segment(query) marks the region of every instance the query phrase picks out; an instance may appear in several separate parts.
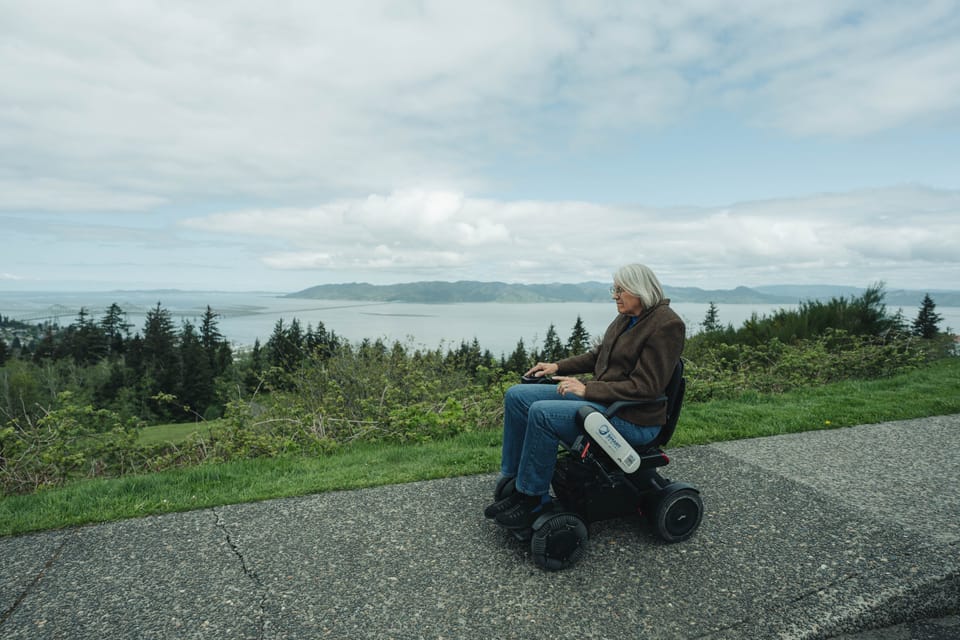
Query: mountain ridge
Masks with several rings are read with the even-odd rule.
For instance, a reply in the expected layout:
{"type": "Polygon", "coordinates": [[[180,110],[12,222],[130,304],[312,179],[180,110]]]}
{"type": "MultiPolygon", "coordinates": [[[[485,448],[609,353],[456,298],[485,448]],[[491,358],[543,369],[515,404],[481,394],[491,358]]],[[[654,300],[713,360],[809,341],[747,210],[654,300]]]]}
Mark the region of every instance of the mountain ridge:
{"type": "MultiPolygon", "coordinates": [[[[468,302],[525,303],[564,302],[600,302],[610,300],[609,285],[601,282],[523,284],[461,280],[453,282],[443,281],[424,281],[383,285],[376,285],[363,282],[317,285],[282,297],[295,298],[439,304],[468,302]]],[[[676,287],[664,285],[665,295],[675,302],[731,304],[796,304],[808,301],[824,301],[840,297],[851,298],[861,296],[867,288],[837,285],[770,285],[709,290],[696,287],[676,287]]],[[[884,303],[890,306],[919,306],[927,293],[941,306],[960,306],[960,291],[885,289],[884,303]]]]}

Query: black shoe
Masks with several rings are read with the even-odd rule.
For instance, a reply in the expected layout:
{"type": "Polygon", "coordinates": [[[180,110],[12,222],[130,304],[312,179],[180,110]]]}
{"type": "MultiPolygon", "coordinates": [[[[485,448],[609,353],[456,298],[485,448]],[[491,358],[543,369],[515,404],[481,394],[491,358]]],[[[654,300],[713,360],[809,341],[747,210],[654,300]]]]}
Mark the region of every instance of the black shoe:
{"type": "Polygon", "coordinates": [[[512,508],[497,515],[495,519],[498,524],[509,529],[521,529],[530,528],[542,511],[542,500],[540,496],[531,496],[517,493],[523,497],[518,504],[512,508]]]}
{"type": "Polygon", "coordinates": [[[515,507],[525,495],[516,491],[506,497],[486,507],[484,511],[484,516],[487,518],[494,518],[498,515],[515,507]]]}

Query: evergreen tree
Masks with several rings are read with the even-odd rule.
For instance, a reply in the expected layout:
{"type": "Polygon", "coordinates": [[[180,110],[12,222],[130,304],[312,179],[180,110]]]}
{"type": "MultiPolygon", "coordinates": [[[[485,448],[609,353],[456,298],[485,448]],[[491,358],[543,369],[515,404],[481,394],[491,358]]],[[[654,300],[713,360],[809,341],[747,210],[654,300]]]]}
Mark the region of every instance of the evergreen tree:
{"type": "Polygon", "coordinates": [[[547,362],[556,362],[568,355],[564,346],[561,342],[558,336],[554,325],[550,324],[545,337],[541,360],[547,362]]]}
{"type": "Polygon", "coordinates": [[[127,373],[129,369],[118,360],[109,363],[109,372],[106,378],[94,389],[93,396],[97,407],[111,407],[121,413],[136,413],[136,408],[117,406],[117,401],[125,390],[129,395],[130,391],[127,373]]]}
{"type": "Polygon", "coordinates": [[[5,341],[0,337],[0,366],[3,366],[11,355],[12,351],[5,341]]]}
{"type": "Polygon", "coordinates": [[[39,363],[44,360],[52,360],[56,358],[58,351],[58,347],[53,325],[47,325],[44,335],[37,343],[33,351],[32,359],[35,363],[39,363]]]}
{"type": "Polygon", "coordinates": [[[943,318],[939,314],[935,313],[935,304],[929,294],[926,293],[917,316],[913,322],[913,334],[926,339],[931,339],[937,336],[939,332],[939,324],[943,318]]]}
{"type": "Polygon", "coordinates": [[[85,308],[81,308],[75,321],[63,332],[62,347],[63,355],[71,357],[77,364],[84,365],[96,364],[107,352],[107,343],[105,335],[101,327],[89,318],[85,308]]]}
{"type": "Polygon", "coordinates": [[[897,312],[892,316],[890,318],[891,331],[897,334],[907,334],[910,330],[910,324],[905,317],[902,308],[898,308],[897,312]]]}
{"type": "Polygon", "coordinates": [[[125,356],[124,360],[128,368],[137,376],[142,375],[144,371],[143,354],[143,339],[138,332],[125,344],[125,356]]]}
{"type": "Polygon", "coordinates": [[[287,340],[290,346],[292,357],[292,361],[291,365],[293,369],[297,368],[302,361],[305,354],[304,350],[305,340],[305,335],[302,329],[299,319],[293,318],[291,322],[287,340]]]}
{"type": "Polygon", "coordinates": [[[445,359],[445,363],[455,369],[463,371],[472,377],[479,367],[487,362],[481,350],[478,340],[475,337],[469,345],[466,341],[461,341],[459,348],[455,351],[449,350],[445,359]]]}
{"type": "Polygon", "coordinates": [[[228,342],[218,329],[217,318],[220,316],[207,306],[201,323],[200,338],[203,350],[207,359],[208,369],[212,377],[217,377],[223,374],[232,363],[232,352],[228,342]]]}
{"type": "Polygon", "coordinates": [[[513,371],[523,373],[527,371],[532,364],[529,357],[522,338],[518,342],[514,351],[504,363],[503,368],[508,371],[513,371]]]}
{"type": "Polygon", "coordinates": [[[586,330],[583,323],[582,318],[578,315],[573,329],[566,346],[567,355],[573,356],[581,354],[587,351],[590,347],[590,335],[586,330]]]}
{"type": "Polygon", "coordinates": [[[187,406],[200,417],[215,401],[215,392],[210,362],[201,338],[197,334],[195,329],[191,323],[185,322],[180,332],[179,359],[180,368],[178,389],[176,394],[181,405],[187,406]]]}
{"type": "Polygon", "coordinates": [[[711,301],[703,322],[701,322],[701,327],[704,333],[710,333],[722,330],[723,328],[719,320],[718,310],[715,304],[711,301]]]}
{"type": "Polygon", "coordinates": [[[886,295],[883,282],[879,282],[868,287],[862,296],[851,301],[851,305],[858,323],[854,328],[854,332],[863,335],[872,335],[876,336],[883,335],[891,329],[893,322],[891,317],[887,315],[884,300],[886,295]]]}
{"type": "Polygon", "coordinates": [[[338,339],[335,333],[331,331],[327,331],[323,322],[319,320],[317,326],[314,330],[309,324],[303,339],[305,354],[325,360],[329,359],[333,354],[337,346],[338,339]]]}
{"type": "Polygon", "coordinates": [[[259,374],[263,369],[264,364],[261,344],[259,338],[256,338],[251,352],[251,367],[254,372],[259,374]]]}
{"type": "MultiPolygon", "coordinates": [[[[156,308],[149,311],[146,315],[141,349],[142,385],[145,398],[149,398],[158,393],[176,393],[180,384],[180,373],[176,334],[170,313],[158,302],[156,308]]],[[[169,413],[169,409],[163,409],[163,413],[169,413]]]]}
{"type": "Polygon", "coordinates": [[[259,338],[256,338],[249,356],[240,359],[243,384],[247,392],[252,393],[257,391],[261,383],[261,378],[264,372],[265,367],[263,350],[259,338]]]}
{"type": "Polygon", "coordinates": [[[112,303],[105,313],[99,324],[105,336],[106,344],[106,353],[108,357],[114,357],[123,354],[125,350],[125,341],[130,339],[129,332],[132,325],[126,321],[126,314],[116,303],[112,303]]]}
{"type": "Polygon", "coordinates": [[[303,357],[304,337],[298,320],[294,318],[289,328],[285,328],[281,317],[276,323],[273,332],[266,345],[268,365],[289,372],[293,372],[298,368],[303,357]]]}

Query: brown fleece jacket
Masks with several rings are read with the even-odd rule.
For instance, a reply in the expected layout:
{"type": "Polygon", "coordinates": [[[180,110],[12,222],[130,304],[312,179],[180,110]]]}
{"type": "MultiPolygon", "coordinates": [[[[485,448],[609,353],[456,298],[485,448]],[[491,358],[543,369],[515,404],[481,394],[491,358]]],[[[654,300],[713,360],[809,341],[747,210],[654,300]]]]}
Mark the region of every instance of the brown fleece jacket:
{"type": "MultiPolygon", "coordinates": [[[[585,383],[585,399],[607,405],[619,400],[637,400],[654,398],[662,394],[668,383],[682,352],[685,339],[685,326],[682,320],[669,306],[669,300],[665,299],[657,305],[644,311],[635,325],[628,329],[631,316],[620,314],[608,327],[601,343],[585,354],[558,361],[558,376],[593,372],[593,379],[585,383]]],[[[659,404],[648,407],[627,408],[619,412],[618,416],[632,423],[645,426],[662,425],[665,418],[665,406],[659,404]]]]}

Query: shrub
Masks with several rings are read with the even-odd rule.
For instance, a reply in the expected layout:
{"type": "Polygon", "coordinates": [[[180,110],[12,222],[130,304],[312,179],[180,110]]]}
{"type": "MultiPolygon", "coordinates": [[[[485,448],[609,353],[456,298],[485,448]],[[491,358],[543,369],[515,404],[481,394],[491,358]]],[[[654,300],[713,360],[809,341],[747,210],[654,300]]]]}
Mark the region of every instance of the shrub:
{"type": "Polygon", "coordinates": [[[845,331],[828,329],[820,336],[787,344],[775,339],[759,345],[698,342],[686,352],[688,383],[687,400],[696,401],[735,397],[746,391],[776,393],[807,386],[815,386],[846,379],[865,379],[885,377],[917,367],[939,355],[937,345],[908,336],[899,335],[884,337],[853,335],[845,331]]]}
{"type": "Polygon", "coordinates": [[[48,411],[36,421],[24,419],[10,421],[0,432],[0,486],[4,493],[21,493],[62,484],[72,478],[124,474],[142,468],[143,459],[136,445],[139,426],[134,420],[123,420],[116,413],[86,405],[80,406],[73,404],[70,394],[66,392],[59,397],[60,408],[48,411]]]}

